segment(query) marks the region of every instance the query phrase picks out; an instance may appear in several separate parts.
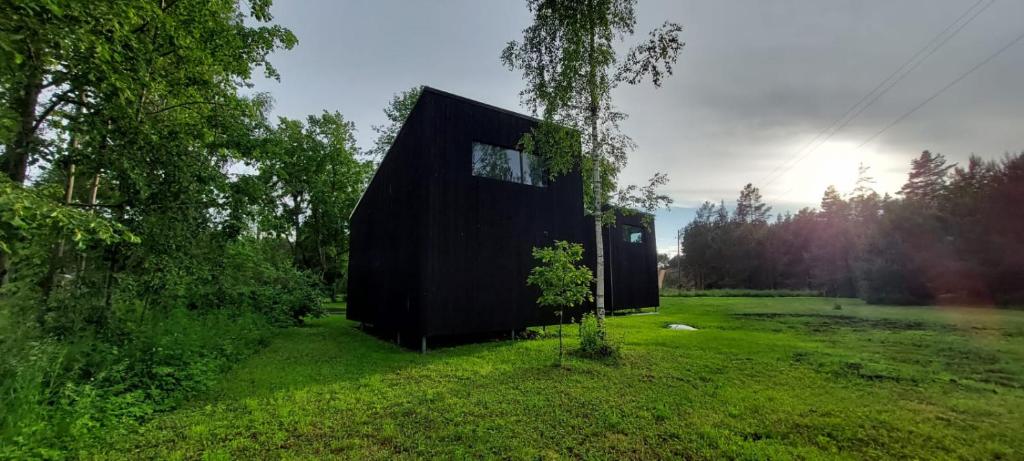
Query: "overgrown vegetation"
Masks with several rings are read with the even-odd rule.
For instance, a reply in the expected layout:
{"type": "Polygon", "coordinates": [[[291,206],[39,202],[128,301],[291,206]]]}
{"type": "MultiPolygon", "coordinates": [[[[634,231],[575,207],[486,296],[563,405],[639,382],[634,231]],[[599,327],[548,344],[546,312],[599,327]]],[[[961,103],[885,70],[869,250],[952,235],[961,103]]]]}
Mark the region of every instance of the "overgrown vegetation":
{"type": "MultiPolygon", "coordinates": [[[[139,434],[117,437],[92,455],[101,458],[137,459],[298,458],[407,459],[425,458],[609,459],[1019,459],[1024,452],[1024,335],[1024,312],[994,309],[869,306],[858,300],[842,299],[844,310],[834,311],[828,298],[664,298],[658,315],[609,317],[609,331],[624,338],[622,357],[614,363],[567,355],[565,368],[551,367],[551,352],[558,338],[486,343],[438,349],[421,356],[361,333],[342,317],[323,318],[277,336],[263,352],[237,367],[203,397],[177,411],[158,417],[139,434]],[[691,324],[701,331],[675,331],[664,328],[671,323],[691,324]]],[[[576,335],[566,335],[567,347],[577,348],[576,335]]]]}
{"type": "Polygon", "coordinates": [[[579,352],[581,356],[591,358],[607,358],[618,359],[621,353],[621,344],[612,337],[605,331],[603,331],[598,327],[595,315],[589,312],[585,312],[582,316],[578,325],[579,331],[579,352]]]}
{"type": "Polygon", "coordinates": [[[297,42],[290,31],[271,22],[270,1],[192,0],[157,2],[147,0],[43,2],[18,0],[0,5],[0,269],[0,458],[66,458],[175,405],[211,384],[225,368],[262,347],[274,327],[292,326],[322,314],[321,298],[336,295],[344,279],[348,217],[373,166],[355,147],[352,125],[337,113],[326,112],[303,120],[268,120],[269,96],[242,94],[258,70],[275,79],[279,75],[266,57],[297,42]]]}
{"type": "Polygon", "coordinates": [[[756,187],[748,184],[742,191],[732,215],[724,204],[705,203],[698,211],[696,219],[681,232],[686,253],[668,263],[673,276],[681,271],[686,278],[673,277],[677,288],[684,283],[699,290],[728,288],[812,290],[831,296],[856,296],[873,303],[908,304],[946,303],[1019,304],[1024,300],[1024,265],[1018,256],[1024,253],[1024,214],[1015,210],[1024,200],[1024,153],[1008,155],[1000,161],[984,161],[973,155],[966,166],[949,165],[943,156],[925,151],[914,162],[899,197],[881,196],[871,188],[872,181],[863,167],[856,189],[844,197],[832,186],[825,191],[819,210],[804,209],[793,215],[786,213],[769,222],[771,208],[764,204],[756,187]]]}

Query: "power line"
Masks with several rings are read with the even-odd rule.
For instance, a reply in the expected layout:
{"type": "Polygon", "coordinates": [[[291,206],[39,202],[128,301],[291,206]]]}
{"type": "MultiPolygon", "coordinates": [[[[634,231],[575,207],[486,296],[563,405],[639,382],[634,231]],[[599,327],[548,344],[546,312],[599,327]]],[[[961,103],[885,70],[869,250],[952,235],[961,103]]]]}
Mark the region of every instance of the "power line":
{"type": "Polygon", "coordinates": [[[945,34],[958,23],[984,0],[980,0],[969,8],[931,40],[913,56],[863,97],[829,127],[824,130],[795,155],[779,167],[784,166],[795,158],[796,160],[773,178],[770,174],[766,179],[771,178],[762,187],[772,184],[801,162],[851,122],[893,87],[911,73],[933,54],[961,31],[968,24],[996,1],[992,0],[974,14],[948,35],[945,34]],[[810,146],[828,131],[832,131],[812,148],[800,155],[806,148],[810,146]],[[857,106],[861,106],[851,117],[846,118],[857,106]],[[917,59],[923,53],[930,49],[921,59],[917,59]],[[912,63],[914,64],[908,70],[907,66],[912,63]],[[870,97],[866,104],[860,105],[870,97]],[[837,127],[835,125],[841,121],[843,122],[837,127]]]}
{"type": "Polygon", "coordinates": [[[996,0],[991,0],[985,6],[971,14],[984,0],[978,0],[935,36],[912,56],[853,105],[830,125],[797,151],[795,155],[775,168],[762,180],[763,188],[773,183],[802,161],[851,122],[898,83],[915,70],[926,60],[956,35],[979,15],[993,4],[996,0]],[[826,136],[812,148],[807,150],[819,140],[822,136],[826,136]],[[961,22],[967,15],[971,16],[965,21],[961,22]],[[947,34],[953,27],[957,28],[951,33],[947,34]],[[784,169],[777,175],[780,169],[784,169]]]}
{"type": "MultiPolygon", "coordinates": [[[[898,117],[877,132],[872,135],[859,144],[856,148],[858,150],[862,148],[867,144],[926,105],[954,86],[979,69],[1024,39],[1024,31],[1012,40],[941,88],[920,103],[898,117]]],[[[792,187],[781,195],[784,195],[794,189],[792,187]]]]}
{"type": "Polygon", "coordinates": [[[1024,38],[1024,32],[992,54],[958,77],[950,82],[926,99],[890,123],[857,146],[858,149],[862,147],[889,129],[908,117],[927,104],[980,68],[988,63],[1019,42],[1024,38]]]}

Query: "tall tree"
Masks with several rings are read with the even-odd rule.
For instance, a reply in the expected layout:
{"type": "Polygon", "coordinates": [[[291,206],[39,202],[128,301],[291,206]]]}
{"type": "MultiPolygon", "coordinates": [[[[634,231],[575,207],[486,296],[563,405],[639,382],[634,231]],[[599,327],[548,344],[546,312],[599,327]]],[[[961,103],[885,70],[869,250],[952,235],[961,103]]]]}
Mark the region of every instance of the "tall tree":
{"type": "Polygon", "coordinates": [[[402,126],[418,100],[422,92],[422,86],[416,86],[394,95],[384,109],[384,113],[387,120],[386,124],[372,126],[373,131],[378,134],[374,145],[369,152],[374,162],[379,163],[390,148],[397,136],[402,126]]]}
{"type": "Polygon", "coordinates": [[[270,137],[271,141],[259,163],[260,176],[276,200],[285,223],[269,224],[267,228],[288,229],[296,266],[316,272],[333,298],[343,274],[344,259],[347,252],[348,218],[367,180],[371,167],[368,161],[360,160],[354,137],[355,126],[337,113],[326,113],[307,117],[305,122],[281,118],[270,137]]]}
{"type": "Polygon", "coordinates": [[[770,216],[771,207],[766,205],[763,200],[758,188],[749,183],[741,190],[733,217],[737,221],[743,223],[747,223],[766,224],[770,216]]]}
{"type": "MultiPolygon", "coordinates": [[[[614,109],[610,92],[620,84],[637,84],[648,78],[657,88],[672,71],[672,67],[684,45],[678,37],[682,27],[669,21],[651,32],[647,40],[628,51],[624,59],[619,61],[614,47],[617,41],[633,34],[636,21],[635,0],[527,0],[527,7],[533,15],[533,23],[524,30],[521,42],[510,42],[501,55],[502,62],[511,69],[521,71],[528,87],[520,95],[535,114],[542,114],[543,124],[523,141],[527,151],[538,151],[552,177],[581,166],[588,184],[585,192],[587,209],[594,218],[596,261],[596,316],[601,336],[605,331],[604,257],[602,225],[609,220],[609,211],[604,208],[616,187],[617,177],[634,145],[631,139],[620,132],[619,125],[626,115],[614,109]],[[586,154],[581,158],[575,153],[581,150],[586,154]],[[567,133],[565,127],[575,130],[567,133]]],[[[656,175],[648,186],[648,191],[665,182],[664,175],[656,175]]],[[[660,194],[649,192],[639,196],[658,199],[660,194]]]]}
{"type": "Polygon", "coordinates": [[[955,164],[947,165],[945,157],[941,154],[933,154],[926,149],[920,156],[912,161],[911,168],[907,181],[900,190],[900,194],[909,200],[930,206],[935,206],[940,200],[948,179],[949,170],[953,168],[955,164]]]}
{"type": "MultiPolygon", "coordinates": [[[[109,275],[128,262],[154,264],[159,258],[137,256],[196,247],[179,243],[197,241],[216,226],[208,206],[216,209],[228,182],[224,169],[247,155],[253,127],[261,121],[267,100],[260,96],[245,98],[236,93],[260,66],[270,78],[278,75],[266,58],[273,50],[294,46],[296,37],[280,26],[268,25],[270,0],[257,0],[244,5],[232,0],[157,2],[146,0],[119,0],[107,2],[6,2],[0,9],[0,43],[5,57],[0,65],[0,87],[5,106],[27,109],[0,111],[4,148],[3,162],[8,176],[19,183],[27,177],[27,165],[37,164],[45,171],[52,165],[77,165],[79,173],[92,180],[89,195],[101,199],[88,205],[136,231],[144,243],[126,249],[137,257],[124,253],[115,245],[103,259],[109,275]],[[31,102],[35,81],[45,89],[31,102]]],[[[190,268],[182,273],[198,272],[182,255],[167,255],[165,270],[149,272],[155,288],[168,285],[158,278],[175,273],[170,268],[178,264],[190,268]]]]}
{"type": "Polygon", "coordinates": [[[816,231],[811,241],[810,254],[812,272],[818,285],[822,287],[827,295],[836,296],[848,296],[853,294],[850,265],[850,259],[852,255],[852,243],[850,238],[849,213],[850,207],[835,187],[830,185],[823,194],[820,211],[817,215],[816,231]]]}
{"type": "Polygon", "coordinates": [[[712,263],[712,244],[710,240],[714,236],[712,219],[716,212],[716,207],[713,203],[705,201],[696,211],[696,215],[693,221],[682,230],[682,244],[685,251],[682,262],[691,274],[695,288],[701,290],[705,289],[708,271],[712,263]]]}

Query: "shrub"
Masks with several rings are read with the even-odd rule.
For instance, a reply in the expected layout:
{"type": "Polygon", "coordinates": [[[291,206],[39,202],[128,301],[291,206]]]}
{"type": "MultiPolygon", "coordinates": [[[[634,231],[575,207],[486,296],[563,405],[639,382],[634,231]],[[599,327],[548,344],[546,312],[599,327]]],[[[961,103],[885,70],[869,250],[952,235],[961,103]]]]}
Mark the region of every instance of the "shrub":
{"type": "Polygon", "coordinates": [[[208,388],[226,368],[265,345],[272,330],[270,322],[260,314],[230,309],[205,312],[177,309],[136,318],[115,315],[103,334],[85,333],[59,340],[44,336],[30,321],[12,322],[8,308],[0,325],[0,459],[60,458],[75,450],[101,443],[112,433],[121,432],[156,413],[176,407],[186,397],[208,388]]]}
{"type": "Polygon", "coordinates": [[[298,324],[306,317],[322,317],[326,312],[321,304],[324,295],[319,289],[319,278],[309,272],[296,269],[286,254],[273,247],[271,243],[243,239],[228,245],[223,262],[223,269],[219,271],[214,283],[189,304],[204,309],[227,307],[261,314],[276,325],[283,326],[298,324]]]}
{"type": "Polygon", "coordinates": [[[582,317],[579,325],[580,347],[579,353],[585,357],[596,358],[616,358],[620,356],[621,350],[621,346],[615,341],[602,334],[598,326],[595,315],[591,313],[585,313],[582,317]]]}

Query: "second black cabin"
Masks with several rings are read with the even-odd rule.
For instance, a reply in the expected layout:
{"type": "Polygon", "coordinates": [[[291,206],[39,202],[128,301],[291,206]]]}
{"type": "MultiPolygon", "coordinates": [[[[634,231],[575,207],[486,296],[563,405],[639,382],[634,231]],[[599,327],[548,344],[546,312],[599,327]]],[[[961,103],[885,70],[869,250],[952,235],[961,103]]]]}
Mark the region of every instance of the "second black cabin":
{"type": "MultiPolygon", "coordinates": [[[[594,269],[594,219],[583,212],[583,181],[578,171],[549,180],[533,156],[515,150],[520,138],[538,123],[533,118],[426,87],[353,212],[351,223],[347,318],[372,325],[376,331],[404,338],[403,343],[425,347],[426,337],[512,331],[554,322],[554,315],[537,307],[538,290],[525,284],[534,263],[530,250],[561,240],[584,243],[587,260],[594,269]]],[[[616,225],[605,227],[606,304],[610,310],[658,306],[658,295],[654,228],[642,226],[640,215],[618,215],[616,225]]]]}

